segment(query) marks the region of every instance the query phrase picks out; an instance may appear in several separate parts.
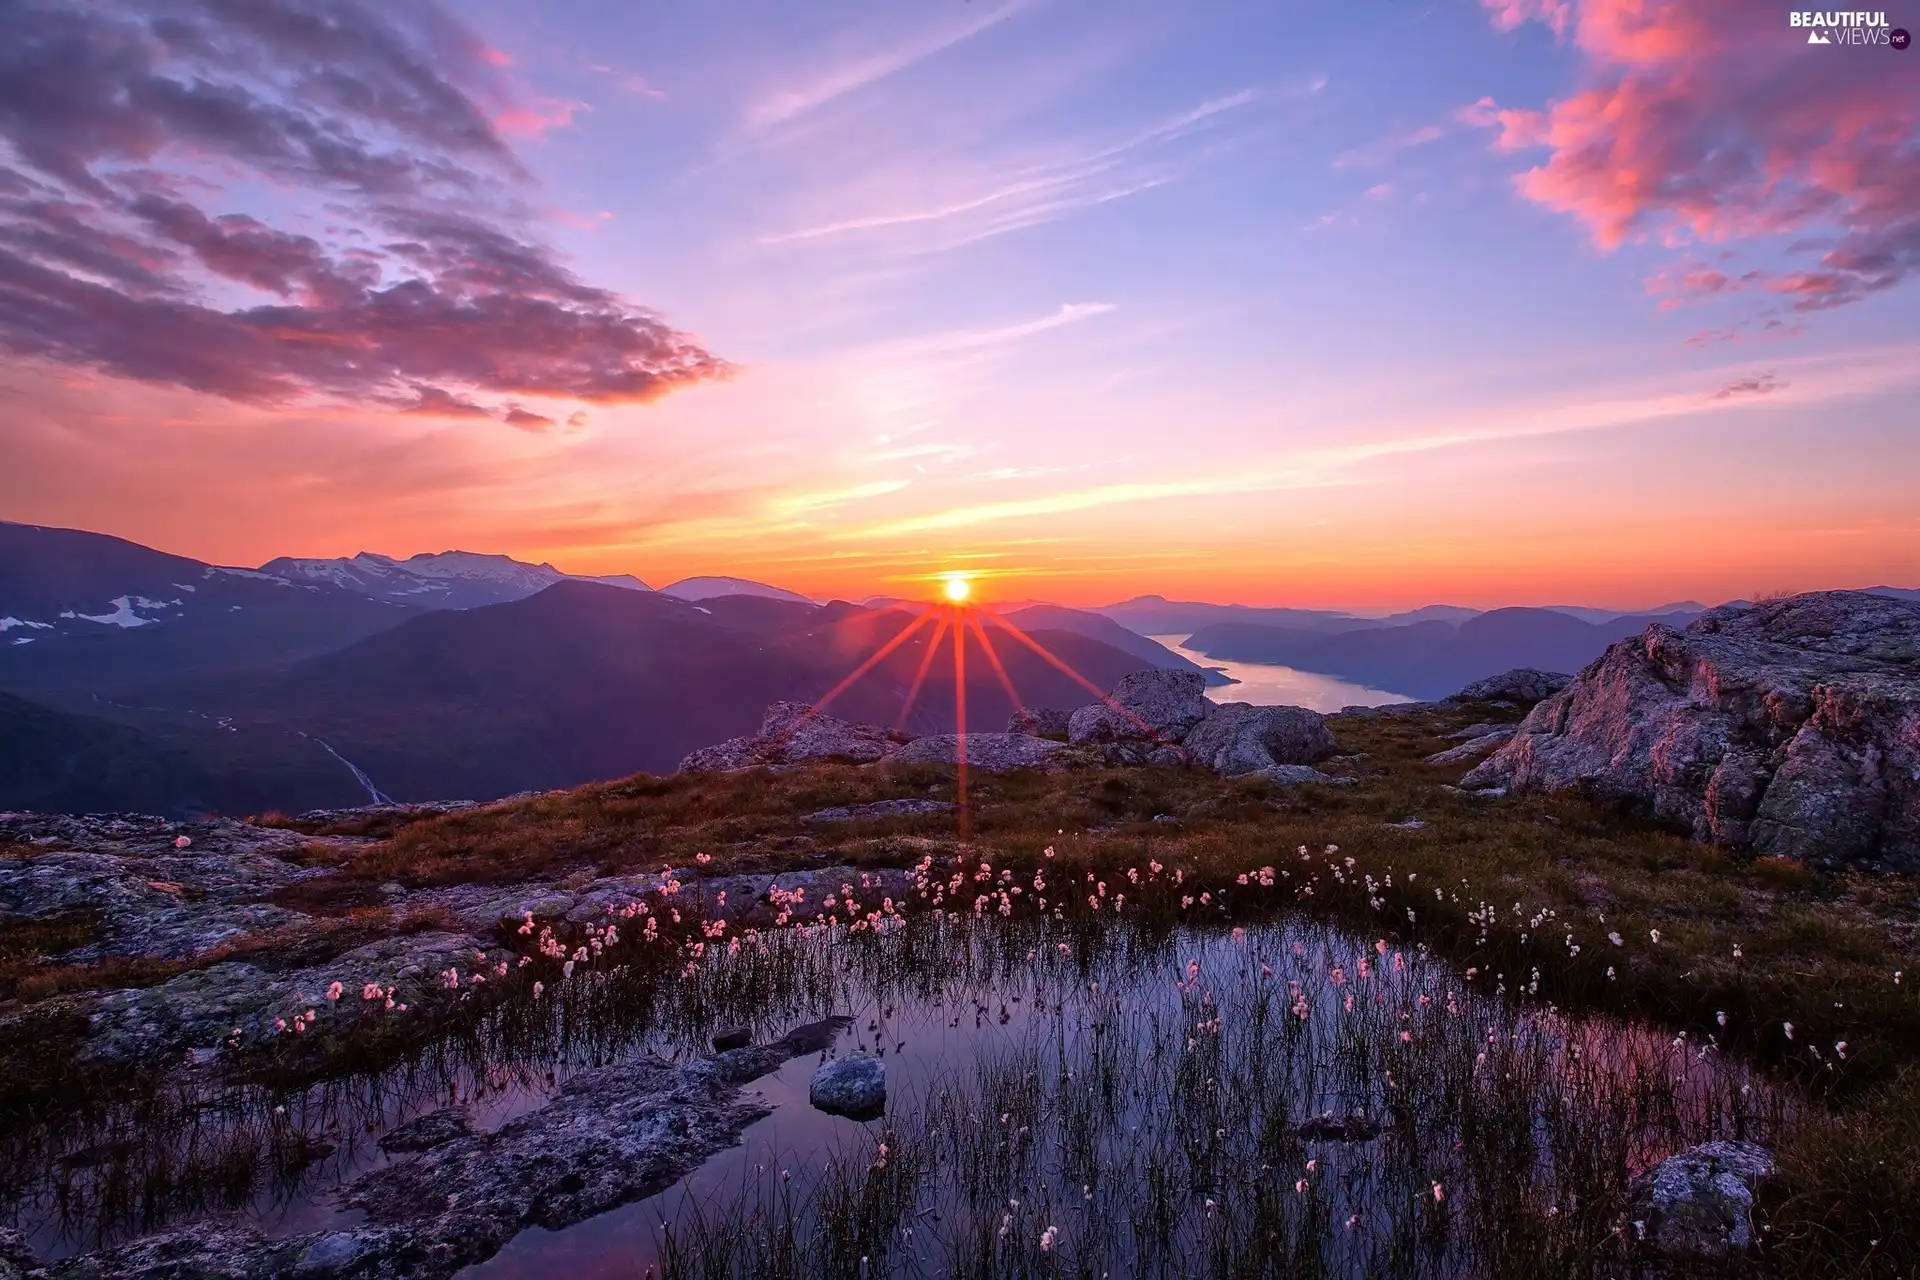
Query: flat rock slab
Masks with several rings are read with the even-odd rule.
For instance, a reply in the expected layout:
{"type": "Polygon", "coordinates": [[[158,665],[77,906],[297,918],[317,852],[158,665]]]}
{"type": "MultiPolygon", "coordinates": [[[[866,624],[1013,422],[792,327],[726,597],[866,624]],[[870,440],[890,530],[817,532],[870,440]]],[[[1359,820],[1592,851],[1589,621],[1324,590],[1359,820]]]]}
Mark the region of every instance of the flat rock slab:
{"type": "Polygon", "coordinates": [[[380,1149],[391,1154],[423,1151],[475,1135],[471,1120],[466,1110],[460,1107],[445,1107],[418,1117],[387,1132],[377,1141],[380,1149]]]}
{"type": "Polygon", "coordinates": [[[1426,756],[1426,763],[1438,765],[1460,764],[1477,759],[1498,746],[1512,739],[1516,731],[1515,726],[1503,726],[1464,742],[1457,746],[1426,756]]]}
{"type": "Polygon", "coordinates": [[[92,1030],[81,1057],[95,1063],[125,1063],[176,1056],[191,1048],[211,1048],[225,1043],[237,1029],[243,1042],[256,1043],[281,1037],[274,1019],[290,1020],[310,1009],[316,1014],[310,1029],[298,1034],[316,1039],[341,1030],[366,1017],[405,1016],[385,1013],[385,999],[365,1000],[367,984],[373,983],[415,1012],[444,1003],[456,995],[441,979],[447,969],[457,970],[463,989],[470,987],[475,973],[496,981],[498,965],[514,963],[511,953],[465,934],[433,931],[382,938],[344,953],[325,964],[274,974],[254,964],[230,961],[188,971],[154,987],[121,989],[100,997],[91,1007],[92,1030]],[[326,998],[334,981],[343,988],[337,1001],[326,998]]]}
{"type": "Polygon", "coordinates": [[[491,1133],[457,1132],[419,1152],[364,1174],[346,1187],[342,1202],[365,1215],[361,1225],[272,1241],[240,1220],[205,1222],[54,1264],[40,1272],[54,1280],[149,1280],[153,1277],[213,1276],[252,1280],[293,1275],[319,1280],[349,1277],[442,1279],[488,1258],[528,1226],[557,1230],[658,1192],[678,1181],[714,1153],[738,1142],[744,1127],[770,1113],[767,1103],[742,1097],[741,1086],[795,1057],[828,1049],[850,1020],[841,1017],[797,1028],[771,1044],[741,1049],[678,1066],[652,1057],[580,1073],[568,1080],[545,1106],[516,1117],[491,1133]]]}
{"type": "MultiPolygon", "coordinates": [[[[987,772],[998,772],[1021,768],[1046,768],[1065,748],[1065,744],[1020,733],[970,733],[965,736],[965,756],[968,767],[987,772]]],[[[960,761],[961,739],[958,734],[940,734],[919,738],[893,752],[888,759],[898,763],[927,763],[956,764],[960,761]]]]}
{"type": "Polygon", "coordinates": [[[1289,786],[1313,783],[1335,785],[1351,785],[1353,779],[1326,774],[1309,766],[1284,764],[1266,767],[1255,771],[1253,775],[1263,778],[1275,785],[1289,786]]]}
{"type": "Polygon", "coordinates": [[[802,821],[809,823],[875,820],[915,815],[947,812],[955,809],[953,803],[925,798],[902,798],[823,809],[805,815],[802,821]]]}

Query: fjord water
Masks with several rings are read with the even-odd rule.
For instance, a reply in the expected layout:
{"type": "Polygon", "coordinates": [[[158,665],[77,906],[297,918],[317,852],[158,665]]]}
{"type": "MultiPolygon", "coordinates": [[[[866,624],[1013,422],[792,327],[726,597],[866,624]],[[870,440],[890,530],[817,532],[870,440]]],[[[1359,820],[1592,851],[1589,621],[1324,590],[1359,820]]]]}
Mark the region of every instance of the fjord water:
{"type": "Polygon", "coordinates": [[[379,1134],[457,1099],[483,1131],[545,1105],[572,1073],[646,1054],[690,1061],[720,1028],[747,1024],[761,1043],[830,1014],[852,1019],[836,1044],[748,1085],[772,1112],[672,1189],[556,1232],[526,1229],[469,1276],[947,1275],[1044,1273],[1043,1262],[1093,1274],[1257,1274],[1256,1259],[1327,1274],[1474,1274],[1524,1226],[1539,1258],[1590,1257],[1610,1248],[1628,1179],[1676,1150],[1711,1137],[1765,1135],[1770,1095],[1705,1047],[1613,1024],[1576,1022],[1524,996],[1524,975],[1458,975],[1427,957],[1288,917],[1231,928],[943,916],[910,918],[883,936],[784,932],[734,953],[715,950],[691,977],[678,968],[584,972],[533,1000],[521,994],[401,1065],[277,1093],[256,1085],[180,1098],[172,1129],[151,1119],[37,1145],[38,1168],[9,1176],[7,1212],[48,1256],[68,1255],[213,1212],[237,1211],[274,1237],[356,1225],[334,1207],[341,1185],[389,1158],[375,1146],[379,1134]],[[864,1051],[883,1057],[889,1078],[886,1114],[862,1123],[810,1107],[807,1082],[824,1057],[864,1051]],[[258,1168],[221,1197],[208,1169],[258,1168]]]}
{"type": "Polygon", "coordinates": [[[1414,701],[1410,696],[1376,689],[1330,676],[1278,664],[1217,659],[1185,646],[1186,634],[1173,634],[1148,637],[1201,666],[1218,669],[1240,683],[1207,688],[1207,694],[1214,702],[1243,702],[1259,705],[1284,705],[1299,706],[1324,713],[1335,712],[1346,706],[1376,706],[1414,701]]]}

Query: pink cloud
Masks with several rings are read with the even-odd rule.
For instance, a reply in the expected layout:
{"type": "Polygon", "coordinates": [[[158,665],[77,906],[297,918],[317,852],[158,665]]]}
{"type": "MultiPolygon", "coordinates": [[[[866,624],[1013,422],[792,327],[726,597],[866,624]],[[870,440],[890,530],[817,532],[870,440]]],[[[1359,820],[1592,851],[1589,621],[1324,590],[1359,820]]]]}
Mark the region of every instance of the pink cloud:
{"type": "Polygon", "coordinates": [[[432,5],[341,6],[323,23],[299,0],[252,0],[240,5],[184,6],[164,23],[151,23],[141,0],[103,0],[86,6],[18,0],[6,20],[23,38],[0,44],[0,354],[265,404],[315,398],[493,415],[472,393],[640,403],[727,372],[726,365],[648,310],[580,279],[525,226],[523,190],[530,180],[501,135],[564,126],[581,104],[539,98],[518,108],[500,69],[512,62],[432,5]],[[215,206],[227,187],[251,181],[271,186],[305,210],[283,215],[299,232],[215,206]]]}
{"type": "Polygon", "coordinates": [[[577,113],[589,110],[587,104],[576,101],[547,98],[537,98],[508,106],[494,115],[492,122],[501,134],[518,138],[538,138],[555,129],[569,127],[577,113]]]}
{"type": "Polygon", "coordinates": [[[1502,30],[1511,30],[1529,21],[1539,21],[1552,28],[1557,36],[1563,36],[1571,17],[1571,0],[1483,0],[1495,26],[1502,30]]]}
{"type": "Polygon", "coordinates": [[[1836,305],[1895,284],[1920,265],[1920,85],[1903,59],[1880,49],[1838,45],[1810,48],[1787,26],[1783,12],[1758,10],[1741,0],[1488,0],[1496,26],[1537,19],[1567,33],[1585,57],[1582,87],[1539,112],[1508,112],[1486,98],[1461,113],[1468,122],[1501,129],[1496,145],[1504,149],[1545,146],[1549,157],[1516,179],[1528,199],[1581,219],[1602,249],[1649,237],[1672,243],[1733,241],[1785,234],[1811,234],[1824,252],[1818,269],[1787,276],[1768,286],[1807,310],[1836,305]]]}

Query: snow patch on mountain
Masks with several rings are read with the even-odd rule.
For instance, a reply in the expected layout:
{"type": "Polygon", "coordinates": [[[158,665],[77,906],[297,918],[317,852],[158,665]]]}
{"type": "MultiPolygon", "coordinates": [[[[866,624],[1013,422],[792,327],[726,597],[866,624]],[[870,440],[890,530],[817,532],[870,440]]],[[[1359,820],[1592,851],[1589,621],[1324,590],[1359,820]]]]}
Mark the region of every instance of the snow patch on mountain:
{"type": "Polygon", "coordinates": [[[462,609],[514,601],[534,594],[561,581],[586,581],[632,590],[651,590],[644,582],[628,574],[594,576],[566,574],[548,563],[530,564],[506,556],[453,550],[439,553],[420,553],[404,560],[369,552],[338,558],[283,557],[266,563],[262,570],[307,583],[329,585],[378,599],[441,609],[462,609]]]}
{"type": "Polygon", "coordinates": [[[736,595],[746,595],[809,604],[817,603],[804,595],[766,584],[744,579],[721,576],[688,577],[660,589],[660,593],[689,601],[696,601],[736,595]]]}
{"type": "MultiPolygon", "coordinates": [[[[150,624],[154,619],[141,617],[135,612],[136,606],[134,599],[122,594],[109,602],[113,607],[113,613],[101,615],[82,614],[75,611],[62,612],[61,617],[88,621],[125,628],[132,628],[150,624]]],[[[139,607],[154,609],[164,609],[166,604],[139,597],[137,601],[139,607]]]]}

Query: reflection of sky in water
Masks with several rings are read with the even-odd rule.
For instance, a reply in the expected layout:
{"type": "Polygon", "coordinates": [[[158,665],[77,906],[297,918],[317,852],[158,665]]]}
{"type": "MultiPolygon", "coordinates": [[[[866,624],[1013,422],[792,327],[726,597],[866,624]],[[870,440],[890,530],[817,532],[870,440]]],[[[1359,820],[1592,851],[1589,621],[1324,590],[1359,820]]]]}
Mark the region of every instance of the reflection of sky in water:
{"type": "MultiPolygon", "coordinates": [[[[842,977],[834,1007],[855,1019],[834,1052],[881,1052],[888,1070],[888,1116],[864,1123],[821,1113],[808,1104],[808,1082],[825,1055],[797,1058],[746,1090],[775,1109],[727,1149],[667,1191],[555,1232],[526,1229],[493,1258],[462,1273],[466,1280],[543,1280],[557,1273],[581,1280],[661,1274],[664,1224],[704,1219],[719,1231],[770,1205],[782,1170],[793,1177],[782,1189],[804,1204],[835,1159],[863,1169],[890,1127],[942,1126],[937,1096],[949,1091],[965,1100],[946,1119],[986,1124],[1008,1104],[995,1088],[1032,1071],[1058,1089],[1091,1090],[1093,1041],[1103,1034],[1135,1074],[1098,1140],[1107,1178],[1126,1182],[1143,1145],[1177,1166],[1182,1127],[1164,1122],[1179,1044],[1199,1017],[1218,1016],[1240,1043],[1222,1061],[1222,1075],[1245,1081],[1252,1059],[1260,1059],[1261,1103],[1295,1119],[1328,1113],[1388,1116],[1397,1087],[1340,1065],[1344,1036],[1392,1041],[1397,1028],[1445,1016],[1538,1043],[1547,1071],[1578,1070],[1560,1056],[1570,1040],[1605,1062],[1625,1092],[1638,1071],[1672,1080],[1686,1120],[1671,1128],[1649,1123],[1632,1143],[1635,1173],[1689,1143],[1686,1128],[1702,1136],[1742,1068],[1699,1059],[1660,1034],[1603,1023],[1574,1024],[1545,1011],[1513,1016],[1444,966],[1416,958],[1400,973],[1398,954],[1377,955],[1362,940],[1296,918],[1247,930],[1243,939],[1181,931],[1159,946],[1113,945],[1086,972],[1056,960],[1043,937],[1037,964],[1009,966],[997,982],[984,974],[979,950],[933,992],[910,979],[876,982],[867,974],[842,977]],[[1311,1016],[1296,1024],[1289,1010],[1295,981],[1311,1005],[1311,1016]],[[1271,1021],[1265,1034],[1250,1031],[1249,1013],[1263,1003],[1271,1021]],[[1201,966],[1193,991],[1176,987],[1189,960],[1201,966]],[[1088,1084],[1061,1086],[1063,1067],[1088,1084]],[[1149,1048],[1157,1042],[1175,1054],[1160,1059],[1149,1048]]],[[[1410,1185],[1423,1192],[1436,1168],[1386,1138],[1374,1142],[1316,1144],[1310,1152],[1337,1216],[1387,1217],[1410,1185]]],[[[936,1173],[917,1216],[926,1253],[914,1260],[897,1253],[874,1275],[945,1275],[942,1239],[964,1237],[974,1219],[948,1174],[936,1173]]],[[[1063,1176],[1058,1132],[1043,1140],[1038,1183],[1022,1189],[1060,1207],[1079,1206],[1076,1180],[1063,1176]]],[[[1078,1232],[1113,1233],[1101,1210],[1074,1219],[1078,1232]]],[[[1540,1136],[1543,1187],[1553,1186],[1544,1131],[1540,1136]]],[[[1435,1116],[1438,1131],[1454,1137],[1457,1117],[1435,1116]]],[[[1329,1242],[1340,1258],[1354,1241],[1338,1237],[1329,1242]]]]}
{"type": "MultiPolygon", "coordinates": [[[[1057,1158],[1041,1157],[1037,1179],[1070,1233],[1083,1239],[1130,1220],[1125,1196],[1140,1183],[1140,1160],[1162,1161],[1191,1145],[1174,1089],[1200,1020],[1226,1026],[1217,1070],[1225,1094],[1253,1100],[1252,1129],[1229,1139],[1237,1166],[1257,1167],[1266,1113],[1287,1124],[1328,1110],[1386,1116],[1396,1096],[1424,1115],[1425,1141],[1316,1145],[1330,1211],[1386,1220],[1432,1177],[1452,1177],[1462,1118],[1435,1104],[1430,1070],[1396,1059],[1400,1029],[1467,1038],[1466,1059],[1487,1035],[1541,1047],[1532,1070],[1592,1104],[1591,1075],[1565,1061],[1568,1045],[1603,1078],[1602,1096],[1632,1092],[1635,1078],[1661,1079],[1676,1111],[1636,1122],[1625,1137],[1633,1171],[1726,1127],[1725,1101],[1746,1070],[1663,1035],[1603,1022],[1572,1023],[1537,1006],[1518,1011],[1411,951],[1405,969],[1358,938],[1295,916],[1228,934],[1222,928],[1158,933],[1113,923],[1092,936],[1028,921],[951,929],[920,918],[904,935],[878,941],[798,943],[799,965],[778,981],[752,981],[717,956],[694,993],[676,977],[644,987],[662,1015],[625,1029],[616,1014],[639,992],[598,975],[551,988],[544,1004],[499,1010],[522,1026],[519,1049],[484,1032],[466,1050],[450,1039],[446,1074],[427,1060],[380,1077],[340,1080],[287,1096],[258,1094],[247,1108],[203,1111],[195,1124],[243,1123],[285,1101],[289,1120],[336,1148],[291,1185],[264,1189],[243,1215],[272,1237],[356,1225],[362,1215],[336,1212],[338,1187],[389,1158],[373,1144],[379,1133],[458,1098],[482,1131],[542,1106],[575,1071],[652,1052],[683,1061],[720,1026],[750,1021],[761,1042],[833,1012],[853,1018],[833,1052],[877,1051],[888,1065],[888,1118],[866,1124],[815,1111],[806,1094],[821,1055],[797,1057],[743,1091],[773,1112],[668,1191],[554,1232],[530,1227],[465,1275],[472,1280],[638,1277],[661,1264],[663,1222],[724,1219],[737,1207],[767,1205],[779,1169],[792,1171],[791,1194],[804,1201],[836,1158],[863,1168],[886,1128],[969,1131],[1004,1107],[1008,1078],[1048,1079],[1040,1114],[1057,1116],[1064,1100],[1093,1078],[1093,1060],[1103,1052],[1121,1065],[1120,1103],[1096,1139],[1119,1202],[1085,1208],[1057,1158]],[[1176,984],[1192,961],[1200,979],[1184,992],[1176,984]],[[1294,1021],[1295,982],[1312,1016],[1294,1021]],[[960,1100],[958,1113],[940,1117],[942,1095],[960,1100]],[[1383,1082],[1381,1067],[1401,1070],[1401,1084],[1383,1082]]],[[[46,1257],[68,1255],[86,1247],[47,1200],[13,1208],[46,1257]]],[[[939,1172],[919,1224],[929,1251],[939,1252],[925,1214],[941,1213],[945,1231],[962,1231],[970,1213],[939,1172]]],[[[1541,1177],[1553,1182],[1543,1131],[1541,1177]]],[[[1057,1127],[1040,1146],[1057,1152],[1057,1127]]]]}
{"type": "Polygon", "coordinates": [[[1206,693],[1215,702],[1243,702],[1258,705],[1297,705],[1326,714],[1350,705],[1374,706],[1414,701],[1406,695],[1379,690],[1330,676],[1276,664],[1232,661],[1214,658],[1184,646],[1185,634],[1149,636],[1173,651],[1203,667],[1216,668],[1238,680],[1238,684],[1207,688],[1206,693]]]}

